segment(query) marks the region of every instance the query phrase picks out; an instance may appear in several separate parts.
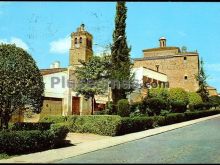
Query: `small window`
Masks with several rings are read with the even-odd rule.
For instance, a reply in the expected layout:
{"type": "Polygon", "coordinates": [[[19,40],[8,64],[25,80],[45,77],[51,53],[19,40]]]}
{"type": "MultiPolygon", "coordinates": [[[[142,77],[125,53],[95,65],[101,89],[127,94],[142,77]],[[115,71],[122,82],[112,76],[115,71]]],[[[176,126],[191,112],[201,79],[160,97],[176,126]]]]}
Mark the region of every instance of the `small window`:
{"type": "Polygon", "coordinates": [[[187,60],[187,57],[184,57],[184,60],[187,60]]]}
{"type": "Polygon", "coordinates": [[[189,78],[186,76],[184,76],[184,79],[187,80],[189,78]]]}
{"type": "Polygon", "coordinates": [[[75,44],[77,44],[77,38],[75,38],[75,44]]]}
{"type": "Polygon", "coordinates": [[[80,43],[82,43],[82,37],[80,37],[80,43]]]}

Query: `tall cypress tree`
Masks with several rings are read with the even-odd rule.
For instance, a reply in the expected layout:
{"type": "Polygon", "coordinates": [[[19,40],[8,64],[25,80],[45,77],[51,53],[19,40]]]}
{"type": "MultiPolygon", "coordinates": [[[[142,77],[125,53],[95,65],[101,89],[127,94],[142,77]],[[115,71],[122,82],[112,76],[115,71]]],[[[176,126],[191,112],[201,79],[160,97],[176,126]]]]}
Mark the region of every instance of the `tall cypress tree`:
{"type": "Polygon", "coordinates": [[[117,2],[116,7],[115,25],[115,29],[113,33],[113,44],[111,47],[111,60],[112,64],[111,71],[111,80],[117,84],[120,83],[120,87],[119,85],[118,88],[114,88],[114,86],[112,83],[112,94],[113,104],[116,105],[119,99],[126,99],[127,92],[131,92],[133,90],[127,86],[125,88],[125,84],[131,84],[133,81],[133,75],[131,75],[131,71],[132,65],[130,58],[130,55],[131,47],[128,47],[126,33],[126,26],[127,10],[126,3],[124,2],[117,2]]]}
{"type": "Polygon", "coordinates": [[[199,88],[197,92],[198,93],[199,93],[202,98],[203,102],[208,102],[209,100],[209,94],[207,88],[208,85],[206,81],[207,77],[204,70],[204,64],[203,59],[201,59],[200,64],[200,68],[199,73],[197,77],[197,79],[199,83],[199,88]]]}

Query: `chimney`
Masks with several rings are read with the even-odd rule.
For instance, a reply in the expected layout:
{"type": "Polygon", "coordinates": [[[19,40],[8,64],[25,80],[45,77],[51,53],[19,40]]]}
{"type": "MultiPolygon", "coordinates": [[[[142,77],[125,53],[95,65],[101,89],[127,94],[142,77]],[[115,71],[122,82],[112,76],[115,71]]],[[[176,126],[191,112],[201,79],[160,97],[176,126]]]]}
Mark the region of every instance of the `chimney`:
{"type": "Polygon", "coordinates": [[[60,62],[59,61],[55,61],[54,64],[54,68],[60,68],[60,62]]]}
{"type": "Polygon", "coordinates": [[[165,37],[162,37],[159,39],[160,47],[166,47],[166,38],[165,37]]]}
{"type": "Polygon", "coordinates": [[[60,68],[60,62],[58,61],[53,62],[50,66],[50,69],[59,68],[60,68]]]}

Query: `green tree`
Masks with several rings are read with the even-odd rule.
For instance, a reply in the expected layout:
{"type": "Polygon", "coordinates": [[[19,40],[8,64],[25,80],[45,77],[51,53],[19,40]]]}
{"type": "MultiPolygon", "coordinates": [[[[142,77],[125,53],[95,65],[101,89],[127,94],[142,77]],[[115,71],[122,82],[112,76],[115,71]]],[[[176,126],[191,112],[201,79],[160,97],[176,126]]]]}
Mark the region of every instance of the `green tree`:
{"type": "Polygon", "coordinates": [[[131,92],[133,90],[131,84],[133,83],[134,79],[134,75],[131,73],[132,63],[130,59],[130,54],[131,48],[128,47],[126,36],[126,26],[127,10],[126,3],[124,2],[117,2],[116,7],[115,25],[115,29],[113,33],[113,44],[111,47],[111,61],[112,65],[111,70],[111,80],[116,84],[120,84],[120,87],[116,87],[112,82],[112,94],[113,104],[116,105],[118,101],[122,99],[126,99],[127,94],[131,92]]]}
{"type": "Polygon", "coordinates": [[[79,62],[83,65],[81,66],[76,68],[75,72],[78,84],[77,82],[77,84],[76,88],[73,90],[75,91],[79,94],[82,94],[85,98],[87,100],[91,98],[92,102],[92,115],[94,112],[94,107],[95,99],[95,95],[101,94],[105,94],[107,92],[108,88],[108,81],[109,73],[107,68],[109,68],[111,63],[110,62],[108,56],[98,57],[100,56],[94,56],[87,62],[81,61],[79,62]]]}
{"type": "Polygon", "coordinates": [[[202,98],[203,102],[208,102],[209,100],[209,94],[207,88],[208,85],[206,81],[207,77],[204,70],[204,64],[203,59],[201,59],[200,64],[200,68],[199,73],[196,77],[196,78],[199,83],[199,90],[198,88],[197,93],[199,93],[202,98]]]}
{"type": "Polygon", "coordinates": [[[0,83],[0,110],[1,128],[8,129],[8,123],[10,120],[12,115],[15,111],[24,109],[28,105],[34,112],[38,113],[41,111],[42,103],[42,96],[44,91],[44,87],[43,78],[35,62],[29,53],[20,48],[19,48],[14,45],[6,44],[0,44],[0,78],[1,76],[0,83]]]}

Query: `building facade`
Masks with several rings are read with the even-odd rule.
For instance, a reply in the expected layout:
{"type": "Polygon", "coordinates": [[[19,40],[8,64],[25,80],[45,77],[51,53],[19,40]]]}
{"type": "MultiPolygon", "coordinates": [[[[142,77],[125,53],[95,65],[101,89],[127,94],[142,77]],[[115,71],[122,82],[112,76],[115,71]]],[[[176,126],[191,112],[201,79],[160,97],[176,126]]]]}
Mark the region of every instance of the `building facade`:
{"type": "Polygon", "coordinates": [[[196,79],[197,74],[198,76],[199,70],[199,55],[196,51],[192,52],[188,52],[185,50],[180,50],[180,48],[176,47],[167,47],[166,44],[166,38],[163,37],[159,39],[159,47],[150,49],[147,49],[143,50],[143,58],[135,58],[134,61],[134,67],[142,67],[140,66],[146,67],[153,70],[157,72],[160,72],[166,74],[168,78],[170,88],[179,87],[183,88],[187,91],[196,91],[199,87],[198,82],[196,79]]]}
{"type": "MultiPolygon", "coordinates": [[[[132,71],[135,75],[135,80],[139,85],[134,92],[131,93],[128,97],[130,103],[140,102],[147,94],[147,89],[152,87],[152,84],[162,87],[169,88],[179,87],[183,88],[187,91],[197,91],[199,87],[196,78],[199,72],[199,55],[197,51],[189,52],[184,49],[180,50],[180,48],[167,46],[166,39],[163,37],[159,39],[159,47],[150,49],[143,50],[143,58],[134,58],[134,66],[132,71]],[[146,84],[150,84],[147,88],[146,84]]],[[[41,73],[43,77],[45,85],[44,100],[42,111],[40,117],[48,115],[91,115],[92,105],[91,100],[86,100],[82,95],[78,95],[68,83],[69,82],[77,82],[75,74],[75,68],[81,66],[79,60],[88,61],[93,55],[92,42],[93,44],[93,37],[90,33],[86,31],[84,24],[77,28],[76,32],[71,33],[71,43],[69,53],[69,66],[66,68],[61,68],[59,62],[55,62],[49,69],[42,69],[41,73]]],[[[102,110],[105,106],[106,102],[112,100],[110,87],[109,89],[104,95],[99,95],[95,96],[95,111],[102,110]]]]}

